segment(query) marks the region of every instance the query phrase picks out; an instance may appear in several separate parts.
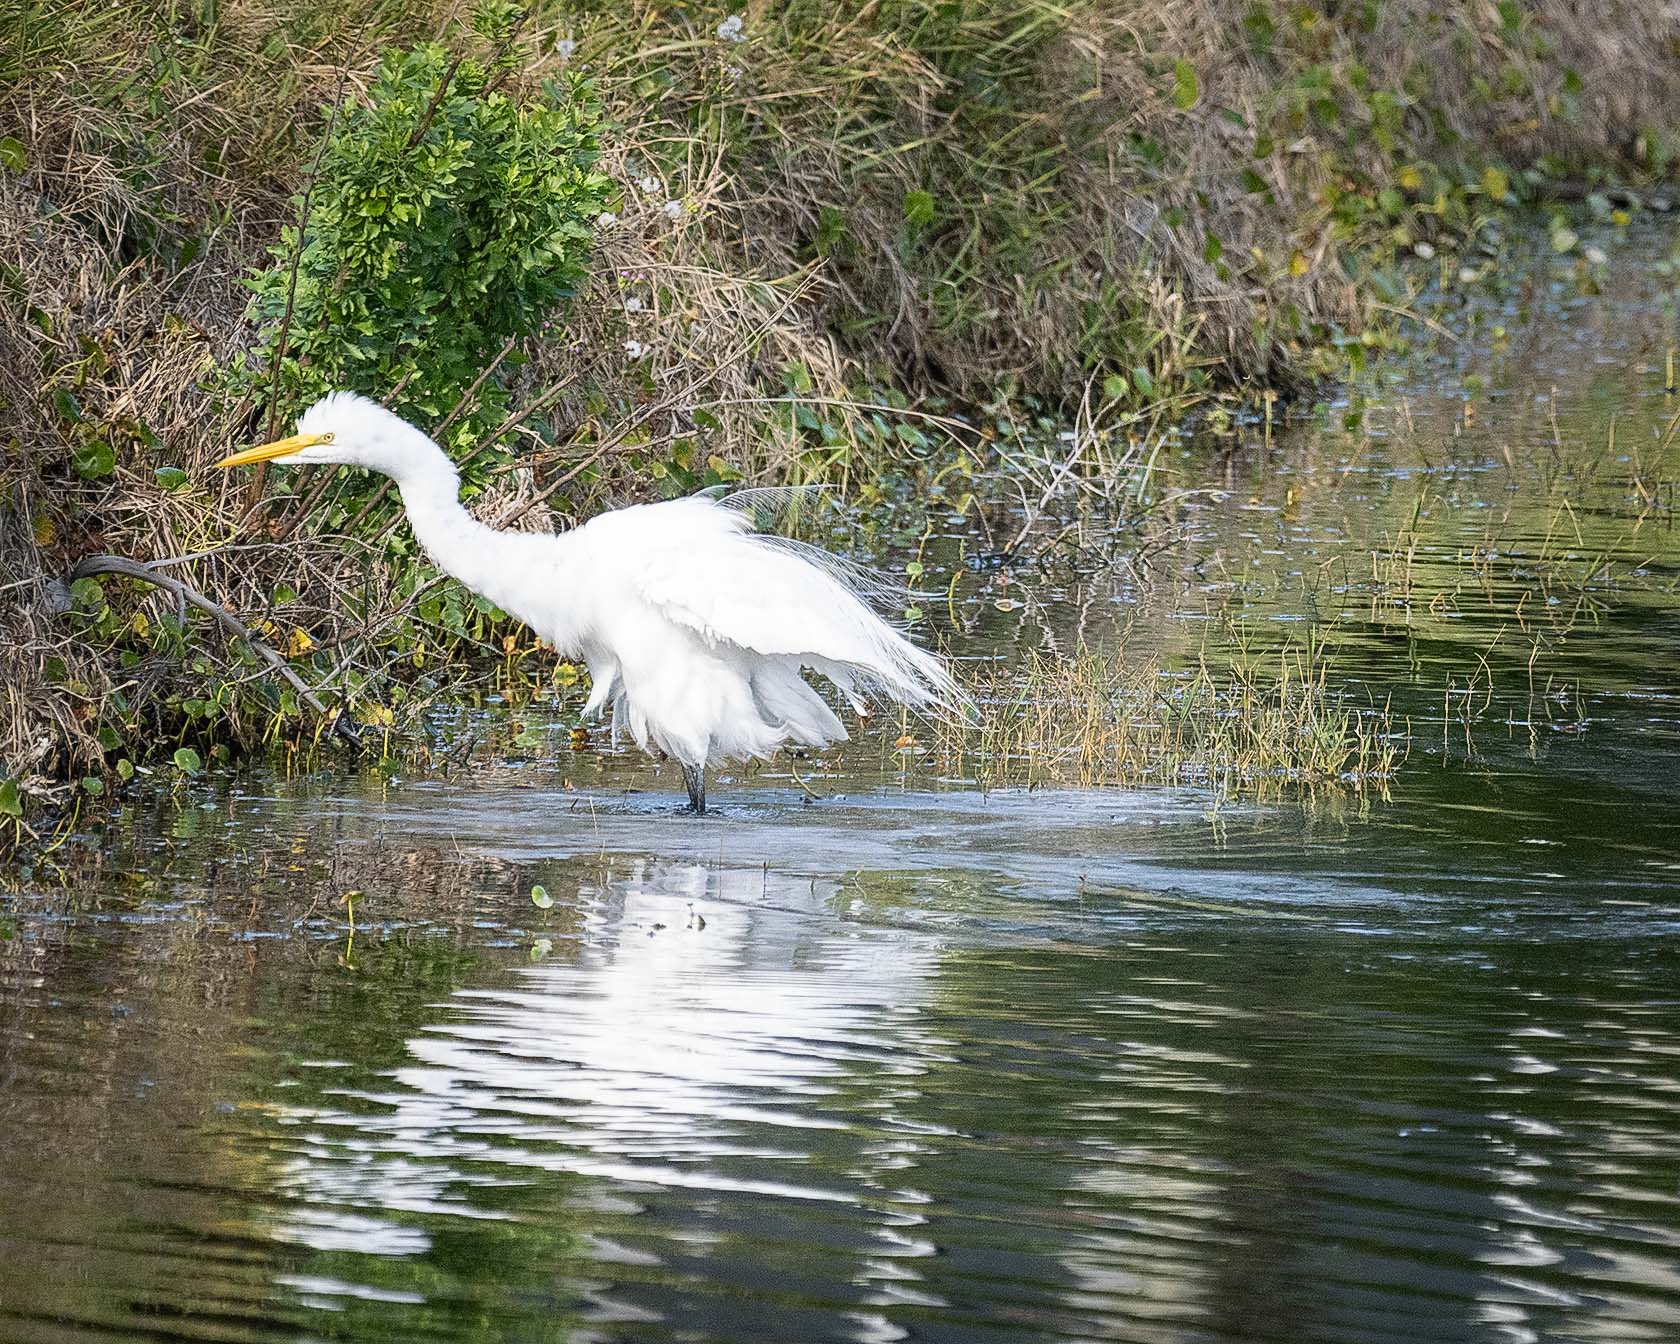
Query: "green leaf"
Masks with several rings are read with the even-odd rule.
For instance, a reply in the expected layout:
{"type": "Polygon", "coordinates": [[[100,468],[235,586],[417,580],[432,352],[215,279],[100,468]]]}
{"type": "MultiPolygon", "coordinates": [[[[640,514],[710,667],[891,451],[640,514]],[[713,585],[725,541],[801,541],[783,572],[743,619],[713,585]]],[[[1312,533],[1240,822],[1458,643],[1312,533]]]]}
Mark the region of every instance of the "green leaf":
{"type": "Polygon", "coordinates": [[[120,758],[115,764],[115,770],[120,780],[126,782],[133,778],[135,769],[131,761],[126,758],[120,758]]]}
{"type": "Polygon", "coordinates": [[[196,775],[202,771],[202,762],[198,753],[190,747],[181,747],[174,753],[173,760],[176,767],[184,773],[190,775],[196,775]]]}
{"type": "Polygon", "coordinates": [[[534,885],[531,889],[531,900],[538,909],[548,909],[554,905],[553,899],[542,885],[534,885]]]}
{"type": "Polygon", "coordinates": [[[1153,395],[1156,389],[1155,380],[1148,370],[1141,366],[1136,366],[1131,371],[1133,384],[1142,395],[1146,397],[1153,395]]]}
{"type": "Polygon", "coordinates": [[[814,385],[809,370],[802,361],[792,361],[783,368],[784,385],[790,393],[799,394],[809,393],[814,385]]]}
{"type": "Polygon", "coordinates": [[[1509,184],[1506,174],[1498,167],[1490,166],[1484,170],[1482,177],[1482,187],[1484,192],[1491,200],[1503,202],[1509,193],[1509,184]]]}
{"type": "Polygon", "coordinates": [[[905,194],[903,205],[903,217],[906,225],[912,233],[919,233],[934,221],[936,213],[936,202],[932,194],[924,190],[913,190],[905,194]]]}
{"type": "Polygon", "coordinates": [[[16,137],[7,136],[0,139],[0,165],[15,172],[23,172],[27,166],[27,157],[24,145],[16,137]]]}
{"type": "Polygon", "coordinates": [[[18,783],[12,779],[0,780],[0,815],[16,818],[21,817],[23,809],[18,783]]]}
{"type": "Polygon", "coordinates": [[[102,780],[96,777],[89,776],[83,778],[80,782],[80,787],[88,794],[93,797],[101,797],[105,791],[105,786],[102,780]]]}
{"type": "Polygon", "coordinates": [[[1116,374],[1110,374],[1104,378],[1102,386],[1105,397],[1113,401],[1120,401],[1127,397],[1131,390],[1130,382],[1122,375],[1116,374]]]}
{"type": "Polygon", "coordinates": [[[825,205],[820,208],[816,235],[814,240],[817,253],[826,256],[831,255],[837,248],[845,236],[845,221],[841,211],[832,206],[825,205]]]}
{"type": "Polygon", "coordinates": [[[189,480],[188,474],[182,469],[172,466],[163,466],[154,469],[154,479],[160,487],[167,491],[174,492],[180,490],[188,484],[189,480]]]}
{"type": "Polygon", "coordinates": [[[1174,66],[1174,86],[1172,98],[1175,106],[1183,110],[1187,110],[1195,105],[1199,98],[1199,82],[1195,69],[1187,60],[1179,59],[1174,66]]]}
{"type": "Polygon", "coordinates": [[[103,440],[91,440],[80,445],[74,450],[73,463],[75,471],[85,479],[98,479],[113,474],[116,465],[115,454],[109,443],[103,440]]]}

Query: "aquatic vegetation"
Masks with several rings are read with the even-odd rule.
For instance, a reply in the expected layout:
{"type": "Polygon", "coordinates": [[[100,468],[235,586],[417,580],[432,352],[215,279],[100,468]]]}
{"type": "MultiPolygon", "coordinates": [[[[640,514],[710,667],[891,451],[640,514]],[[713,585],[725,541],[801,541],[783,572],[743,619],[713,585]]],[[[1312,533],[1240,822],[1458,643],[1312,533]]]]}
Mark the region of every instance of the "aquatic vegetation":
{"type": "Polygon", "coordinates": [[[977,722],[940,724],[934,750],[944,769],[959,775],[973,774],[986,786],[1068,784],[1088,786],[1195,785],[1210,788],[1216,798],[1315,789],[1381,790],[1405,757],[1407,742],[1385,703],[1360,705],[1351,694],[1331,688],[1327,663],[1303,649],[1286,648],[1260,661],[1217,666],[1203,659],[1182,670],[1162,670],[1154,659],[1128,658],[1123,644],[1113,649],[1082,648],[1067,656],[1034,651],[1015,669],[1000,672],[976,686],[977,722]]]}

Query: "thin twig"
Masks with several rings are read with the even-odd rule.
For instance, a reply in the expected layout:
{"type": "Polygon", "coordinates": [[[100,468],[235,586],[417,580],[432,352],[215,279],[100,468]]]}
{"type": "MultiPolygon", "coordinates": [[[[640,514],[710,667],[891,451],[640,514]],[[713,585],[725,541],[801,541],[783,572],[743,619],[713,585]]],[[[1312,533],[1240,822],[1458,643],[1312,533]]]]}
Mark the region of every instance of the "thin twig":
{"type": "MultiPolygon", "coordinates": [[[[467,54],[464,45],[450,65],[406,145],[406,149],[412,150],[420,143],[467,54]]],[[[508,33],[492,53],[490,64],[492,69],[497,64],[516,38],[528,15],[521,13],[511,26],[508,33]]],[[[451,20],[456,16],[453,8],[450,16],[451,20]]]]}
{"type": "Polygon", "coordinates": [[[466,57],[466,52],[464,47],[456,56],[446,71],[437,89],[425,110],[422,117],[406,144],[406,149],[411,150],[418,146],[443,100],[454,77],[466,57]]]}
{"type": "Polygon", "coordinates": [[[180,601],[191,605],[211,616],[225,629],[242,640],[265,660],[323,720],[330,720],[333,732],[358,748],[363,744],[347,713],[341,711],[334,716],[275,649],[261,640],[241,621],[200,591],[178,579],[158,572],[142,562],[109,554],[96,554],[81,558],[70,572],[67,582],[99,574],[115,574],[138,580],[170,592],[180,601]]]}
{"type": "Polygon", "coordinates": [[[924,421],[943,429],[953,440],[965,435],[974,438],[982,438],[982,432],[970,422],[953,417],[907,407],[800,393],[790,393],[780,396],[730,397],[692,403],[688,410],[720,408],[727,406],[781,405],[798,404],[833,407],[856,411],[876,411],[899,417],[924,421]]]}
{"type": "Polygon", "coordinates": [[[1375,310],[1385,312],[1403,319],[1417,322],[1426,327],[1435,334],[1454,344],[1461,344],[1462,337],[1453,332],[1438,321],[1426,314],[1409,307],[1371,300],[1369,305],[1375,310]]]}
{"type": "MultiPolygon", "coordinates": [[[[268,416],[265,439],[272,441],[276,436],[280,404],[280,382],[293,314],[308,221],[321,167],[343,104],[344,92],[350,76],[351,59],[347,59],[342,67],[333,105],[310,171],[298,218],[296,241],[288,279],[287,295],[271,370],[268,416]]],[[[267,472],[267,463],[258,463],[246,493],[247,515],[261,500],[267,472]]],[[[364,18],[351,50],[351,58],[357,53],[368,20],[364,18]]]]}
{"type": "Polygon", "coordinates": [[[488,67],[496,72],[485,89],[486,94],[493,93],[503,85],[518,63],[504,63],[504,58],[516,40],[521,29],[529,17],[529,10],[518,14],[501,43],[494,49],[488,67]]]}
{"type": "MultiPolygon", "coordinates": [[[[548,499],[583,470],[622,443],[639,428],[661,414],[675,414],[701,386],[707,375],[697,372],[683,385],[634,415],[613,434],[601,442],[585,459],[512,511],[498,518],[494,525],[505,528],[548,499]]],[[[735,345],[736,353],[743,353],[751,348],[807,290],[813,282],[813,273],[807,272],[790,292],[780,309],[735,345]]],[[[726,404],[721,402],[699,404],[726,404]]]]}
{"type": "Polygon", "coordinates": [[[798,771],[797,764],[794,756],[790,751],[788,758],[790,773],[808,800],[813,801],[823,801],[825,796],[814,791],[798,771]]]}
{"type": "Polygon", "coordinates": [[[481,372],[434,431],[432,437],[441,443],[442,437],[473,402],[484,384],[506,359],[520,339],[517,333],[510,337],[495,357],[481,372]]]}

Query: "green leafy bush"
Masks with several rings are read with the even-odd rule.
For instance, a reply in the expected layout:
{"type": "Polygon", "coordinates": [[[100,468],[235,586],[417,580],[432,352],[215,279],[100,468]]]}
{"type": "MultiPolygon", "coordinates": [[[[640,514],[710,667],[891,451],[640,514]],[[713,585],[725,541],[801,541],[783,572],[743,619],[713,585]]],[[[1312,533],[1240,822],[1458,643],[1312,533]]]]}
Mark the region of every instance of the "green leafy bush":
{"type": "MultiPolygon", "coordinates": [[[[523,102],[505,88],[515,71],[503,57],[459,57],[429,43],[383,60],[366,103],[347,108],[329,135],[312,188],[302,239],[290,228],[273,251],[274,264],[249,280],[262,333],[254,359],[240,374],[247,385],[271,379],[278,411],[287,418],[329,390],[345,388],[381,398],[408,379],[392,407],[424,426],[449,414],[508,341],[534,334],[551,311],[575,293],[586,272],[594,220],[607,203],[611,182],[596,170],[599,109],[591,87],[581,80],[545,83],[539,95],[523,102]]],[[[477,438],[502,420],[508,395],[489,378],[451,430],[455,443],[477,438]]]]}

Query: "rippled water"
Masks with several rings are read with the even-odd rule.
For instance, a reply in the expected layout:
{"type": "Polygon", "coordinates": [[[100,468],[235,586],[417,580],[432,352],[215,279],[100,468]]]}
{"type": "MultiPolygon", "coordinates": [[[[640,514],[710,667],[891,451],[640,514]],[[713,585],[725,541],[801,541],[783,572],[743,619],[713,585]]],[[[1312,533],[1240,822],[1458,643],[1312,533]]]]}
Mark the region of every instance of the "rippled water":
{"type": "Polygon", "coordinates": [[[974,656],[1123,623],[1162,656],[1193,647],[1211,621],[1247,623],[1260,641],[1318,622],[1336,645],[1339,675],[1404,705],[1416,740],[1391,798],[1220,805],[1197,790],[990,792],[893,776],[876,744],[828,762],[816,806],[775,770],[718,785],[719,819],[673,817],[673,781],[630,759],[548,762],[466,778],[238,777],[130,805],[117,824],[0,902],[0,1339],[540,1340],[1670,1341],[1680,1337],[1680,685],[1669,490],[1680,455],[1661,438],[1673,408],[1653,376],[1673,324],[1667,279],[1645,268],[1608,296],[1583,296],[1562,276],[1510,299],[1508,353],[1459,350],[1387,392],[1374,436],[1302,429],[1201,468],[1222,493],[1185,502],[1172,546],[1146,567],[1016,574],[1037,602],[999,611],[996,573],[965,579],[974,656]],[[1497,390],[1465,424],[1464,369],[1483,369],[1497,390]],[[1411,527],[1409,580],[1370,568],[1411,527]]]}

